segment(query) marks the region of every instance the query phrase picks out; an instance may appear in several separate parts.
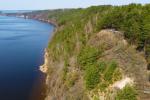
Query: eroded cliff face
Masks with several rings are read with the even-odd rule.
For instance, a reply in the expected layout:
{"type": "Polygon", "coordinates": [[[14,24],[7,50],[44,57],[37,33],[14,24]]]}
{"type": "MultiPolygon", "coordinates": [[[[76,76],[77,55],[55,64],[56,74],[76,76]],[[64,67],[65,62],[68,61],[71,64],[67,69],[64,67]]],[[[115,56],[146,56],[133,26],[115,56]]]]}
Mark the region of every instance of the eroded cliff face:
{"type": "MultiPolygon", "coordinates": [[[[45,62],[45,66],[47,70],[47,76],[46,80],[47,88],[47,96],[45,100],[96,100],[94,99],[103,100],[115,100],[118,91],[119,91],[125,87],[125,85],[129,84],[136,87],[138,91],[138,99],[142,100],[146,100],[146,99],[148,95],[143,94],[144,88],[146,83],[147,84],[148,83],[147,76],[147,72],[146,68],[147,64],[143,53],[137,52],[134,45],[129,45],[123,36],[123,33],[113,30],[103,30],[95,34],[87,41],[87,45],[99,49],[103,48],[103,50],[104,50],[102,54],[98,54],[98,58],[95,59],[99,62],[103,61],[107,62],[106,63],[113,60],[117,63],[117,69],[113,72],[111,80],[113,80],[108,84],[107,85],[108,81],[105,80],[105,71],[109,71],[106,68],[104,72],[102,72],[104,76],[98,78],[103,78],[97,85],[94,89],[86,89],[86,80],[84,79],[85,75],[85,72],[81,67],[77,60],[78,60],[77,54],[74,54],[67,59],[67,64],[66,61],[63,57],[58,55],[59,56],[59,60],[54,60],[52,55],[52,51],[49,49],[46,50],[45,62]],[[104,89],[104,92],[101,87],[101,83],[107,84],[104,89]]],[[[80,51],[82,49],[79,49],[79,53],[80,51]]]]}
{"type": "Polygon", "coordinates": [[[48,63],[45,64],[47,65],[42,68],[46,67],[46,70],[48,67],[47,74],[46,82],[47,88],[47,96],[45,100],[76,100],[80,99],[85,100],[83,99],[87,100],[88,98],[86,94],[85,95],[85,90],[83,80],[83,75],[81,71],[77,68],[75,68],[75,58],[71,57],[70,59],[70,63],[72,63],[69,65],[70,69],[68,69],[67,78],[67,82],[65,82],[63,78],[64,72],[64,63],[65,63],[63,59],[60,61],[54,61],[52,60],[50,55],[49,55],[44,58],[48,60],[48,63]],[[69,83],[69,81],[77,81],[74,83],[69,83]]]}

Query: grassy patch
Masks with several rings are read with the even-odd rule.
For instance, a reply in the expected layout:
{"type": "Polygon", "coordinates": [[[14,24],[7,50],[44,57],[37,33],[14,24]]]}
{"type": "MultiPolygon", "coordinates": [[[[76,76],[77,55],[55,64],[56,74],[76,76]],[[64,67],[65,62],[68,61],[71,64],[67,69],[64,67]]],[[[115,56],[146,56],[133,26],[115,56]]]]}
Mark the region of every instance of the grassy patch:
{"type": "Polygon", "coordinates": [[[81,65],[81,69],[86,69],[86,67],[89,67],[87,66],[92,65],[97,62],[98,57],[100,56],[102,52],[99,52],[101,51],[96,48],[88,46],[87,46],[83,48],[78,56],[77,61],[78,59],[78,63],[81,65]]]}
{"type": "Polygon", "coordinates": [[[115,99],[116,100],[137,100],[136,96],[137,94],[134,88],[130,86],[129,87],[128,85],[124,87],[123,90],[119,91],[115,99]]]}
{"type": "Polygon", "coordinates": [[[78,63],[80,66],[80,67],[84,72],[84,77],[86,88],[90,90],[95,88],[97,87],[103,91],[104,90],[106,90],[104,89],[110,85],[108,84],[114,83],[112,82],[119,80],[117,79],[121,79],[120,76],[121,78],[121,73],[119,73],[119,70],[117,70],[118,65],[117,64],[115,61],[108,61],[110,62],[102,61],[98,61],[98,57],[99,59],[102,53],[102,50],[100,50],[94,47],[88,46],[87,46],[83,48],[79,54],[77,58],[78,63]]]}
{"type": "Polygon", "coordinates": [[[65,60],[64,65],[62,77],[62,80],[65,81],[67,76],[69,64],[68,65],[68,60],[65,60]]]}
{"type": "Polygon", "coordinates": [[[97,67],[93,65],[89,65],[87,69],[86,67],[85,75],[84,79],[85,77],[86,88],[88,89],[92,89],[96,87],[96,86],[100,81],[100,76],[99,71],[97,67]]]}
{"type": "Polygon", "coordinates": [[[113,74],[115,71],[117,67],[117,63],[113,61],[108,65],[108,66],[104,74],[104,80],[110,82],[108,83],[112,83],[113,74]]]}

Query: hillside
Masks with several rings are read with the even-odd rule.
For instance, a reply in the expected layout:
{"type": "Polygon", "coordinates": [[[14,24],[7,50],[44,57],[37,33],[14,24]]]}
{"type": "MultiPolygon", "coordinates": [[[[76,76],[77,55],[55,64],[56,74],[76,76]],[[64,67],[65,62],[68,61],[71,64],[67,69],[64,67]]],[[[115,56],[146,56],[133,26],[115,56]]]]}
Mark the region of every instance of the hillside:
{"type": "Polygon", "coordinates": [[[44,67],[48,67],[46,85],[47,83],[47,95],[46,100],[99,100],[149,100],[150,96],[150,82],[149,84],[150,76],[149,78],[150,63],[150,5],[131,4],[124,6],[95,6],[84,9],[69,9],[49,11],[46,19],[53,21],[57,24],[57,29],[54,34],[52,38],[46,51],[46,57],[45,55],[46,62],[44,67]]]}

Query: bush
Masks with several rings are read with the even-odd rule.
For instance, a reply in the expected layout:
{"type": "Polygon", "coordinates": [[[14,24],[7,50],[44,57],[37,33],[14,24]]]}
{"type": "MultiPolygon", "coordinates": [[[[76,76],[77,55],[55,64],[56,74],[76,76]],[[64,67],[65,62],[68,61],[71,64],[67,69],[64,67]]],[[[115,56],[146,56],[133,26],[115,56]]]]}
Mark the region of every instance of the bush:
{"type": "Polygon", "coordinates": [[[108,66],[104,74],[104,80],[109,82],[110,84],[112,82],[113,74],[114,73],[116,68],[117,68],[117,63],[113,61],[108,65],[108,66]]]}
{"type": "Polygon", "coordinates": [[[106,70],[107,66],[106,62],[102,61],[103,62],[98,62],[97,67],[98,65],[98,69],[101,74],[106,70]]]}
{"type": "Polygon", "coordinates": [[[134,88],[130,86],[129,87],[128,85],[124,87],[123,90],[119,91],[115,99],[116,100],[137,100],[136,96],[137,94],[134,88]]]}
{"type": "Polygon", "coordinates": [[[101,54],[101,52],[96,48],[88,46],[87,46],[83,48],[79,54],[77,58],[78,62],[81,66],[82,69],[87,69],[85,68],[89,65],[93,65],[92,64],[96,63],[97,59],[101,54]]]}
{"type": "Polygon", "coordinates": [[[98,70],[96,66],[92,65],[89,65],[87,69],[86,67],[85,77],[84,77],[86,85],[87,90],[88,89],[92,89],[96,87],[95,86],[100,82],[100,75],[98,70]]]}
{"type": "Polygon", "coordinates": [[[97,60],[101,54],[101,52],[96,48],[89,46],[87,46],[83,48],[79,54],[77,58],[77,60],[81,67],[81,69],[85,70],[85,74],[84,77],[87,90],[88,89],[92,89],[96,87],[100,80],[100,73],[103,69],[104,65],[103,67],[103,63],[102,62],[99,66],[97,63],[97,60]],[[102,67],[99,67],[100,66],[102,67]]]}

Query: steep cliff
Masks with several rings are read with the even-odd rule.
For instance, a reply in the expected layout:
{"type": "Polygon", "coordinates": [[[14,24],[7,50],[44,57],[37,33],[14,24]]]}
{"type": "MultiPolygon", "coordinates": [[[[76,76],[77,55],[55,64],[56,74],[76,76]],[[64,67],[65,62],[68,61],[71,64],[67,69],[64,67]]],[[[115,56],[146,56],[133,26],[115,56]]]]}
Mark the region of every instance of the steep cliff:
{"type": "MultiPolygon", "coordinates": [[[[80,58],[83,64],[83,66],[81,67],[78,63],[78,55],[74,54],[66,59],[62,57],[58,60],[52,59],[51,53],[50,52],[52,51],[47,51],[49,55],[48,55],[46,59],[49,59],[48,68],[48,74],[46,82],[48,90],[48,95],[46,99],[47,100],[67,100],[79,100],[77,99],[85,100],[92,99],[92,100],[96,98],[101,100],[114,100],[116,95],[117,95],[117,91],[123,90],[122,89],[126,86],[124,85],[130,84],[131,86],[135,86],[140,89],[143,90],[143,83],[147,83],[146,74],[146,66],[147,64],[145,59],[143,55],[136,51],[135,47],[128,44],[126,40],[125,40],[120,32],[109,30],[103,30],[91,37],[84,48],[88,50],[83,50],[81,54],[79,53],[80,56],[83,55],[83,59],[82,57],[80,58]],[[126,81],[126,78],[130,79],[128,80],[130,81],[126,81]],[[101,51],[102,47],[105,50],[101,51]],[[123,82],[119,82],[120,80],[125,81],[123,82]],[[82,68],[83,67],[90,67],[88,68],[82,68]],[[139,84],[141,85],[136,85],[139,84]]],[[[145,99],[140,99],[143,100],[145,99]]]]}
{"type": "Polygon", "coordinates": [[[45,64],[40,68],[47,73],[46,83],[47,85],[47,95],[46,100],[112,100],[149,100],[150,96],[149,70],[150,56],[150,23],[149,25],[150,19],[149,13],[150,9],[150,5],[131,4],[126,6],[103,6],[91,7],[84,9],[67,9],[50,11],[40,12],[31,16],[37,19],[40,19],[57,23],[57,27],[46,51],[45,56],[45,64]]]}
{"type": "Polygon", "coordinates": [[[150,7],[149,5],[141,6],[143,5],[130,4],[132,5],[118,7],[110,6],[104,6],[92,7],[85,9],[56,10],[56,12],[50,13],[49,18],[55,20],[58,26],[56,31],[53,36],[46,51],[46,57],[47,77],[46,81],[47,87],[47,95],[46,100],[89,100],[87,99],[96,100],[124,100],[122,99],[131,100],[148,100],[150,91],[149,90],[150,86],[148,78],[149,76],[149,72],[147,69],[149,61],[149,39],[149,30],[147,30],[149,24],[143,21],[144,19],[148,21],[146,15],[147,11],[150,7]],[[146,38],[142,37],[146,36],[146,38]]]}

